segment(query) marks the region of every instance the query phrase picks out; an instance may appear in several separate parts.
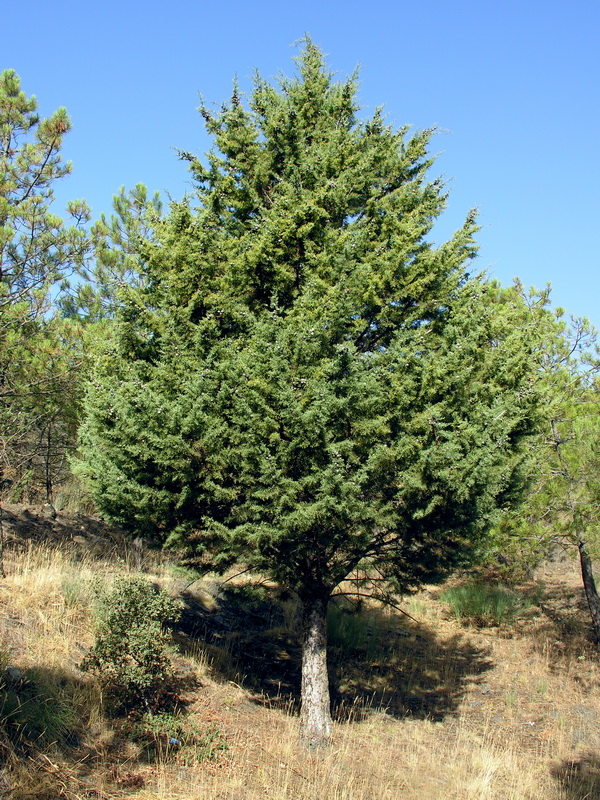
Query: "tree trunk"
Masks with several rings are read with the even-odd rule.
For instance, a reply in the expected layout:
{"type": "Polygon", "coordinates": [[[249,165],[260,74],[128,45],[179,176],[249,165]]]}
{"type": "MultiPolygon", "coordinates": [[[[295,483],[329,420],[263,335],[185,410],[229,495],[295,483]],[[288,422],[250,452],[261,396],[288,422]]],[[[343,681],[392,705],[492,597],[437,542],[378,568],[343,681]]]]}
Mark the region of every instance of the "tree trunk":
{"type": "Polygon", "coordinates": [[[585,591],[590,612],[594,636],[596,643],[600,643],[600,598],[598,595],[593,573],[592,561],[587,550],[586,544],[582,537],[578,537],[578,546],[582,578],[585,591]]]}
{"type": "Polygon", "coordinates": [[[301,733],[303,745],[312,750],[324,747],[329,743],[332,728],[327,663],[327,614],[328,596],[304,599],[303,604],[302,682],[301,689],[301,733]]]}

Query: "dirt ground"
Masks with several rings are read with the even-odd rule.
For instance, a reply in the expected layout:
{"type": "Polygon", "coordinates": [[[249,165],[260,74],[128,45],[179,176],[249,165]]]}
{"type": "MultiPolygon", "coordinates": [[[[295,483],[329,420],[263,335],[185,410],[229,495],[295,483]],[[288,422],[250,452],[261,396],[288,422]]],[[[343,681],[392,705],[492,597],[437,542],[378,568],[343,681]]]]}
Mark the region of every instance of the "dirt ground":
{"type": "MultiPolygon", "coordinates": [[[[80,766],[71,796],[111,798],[130,795],[145,800],[205,797],[209,800],[259,800],[294,797],[316,800],[324,790],[347,800],[436,797],[520,800],[541,797],[586,800],[600,798],[600,665],[597,647],[591,642],[587,610],[576,561],[566,558],[548,562],[520,589],[533,599],[525,614],[512,624],[478,628],[459,624],[439,599],[440,587],[430,587],[400,603],[411,616],[374,608],[368,619],[367,642],[349,653],[333,642],[329,653],[336,726],[337,761],[310,764],[296,746],[300,648],[290,628],[290,607],[278,597],[254,599],[219,586],[217,580],[195,581],[169,571],[168,559],[126,539],[121,532],[99,518],[76,513],[56,513],[51,509],[5,505],[2,514],[5,578],[0,584],[0,632],[16,666],[26,665],[33,657],[29,640],[40,615],[33,607],[15,602],[15,589],[25,591],[28,583],[11,583],[11,576],[31,551],[43,547],[67,553],[74,562],[105,569],[107,564],[160,575],[160,582],[183,600],[185,609],[176,638],[179,645],[178,670],[188,680],[184,694],[189,712],[201,727],[218,729],[228,746],[221,756],[198,770],[182,763],[155,765],[142,763],[98,723],[90,727],[88,742],[78,757],[96,765],[84,777],[80,766]],[[510,757],[533,765],[530,783],[516,783],[515,766],[501,766],[510,757]],[[383,762],[377,793],[373,789],[373,747],[379,748],[383,762]],[[490,774],[489,753],[495,754],[495,772],[486,784],[483,776],[490,774]],[[94,782],[94,792],[82,793],[86,780],[94,782]],[[350,771],[354,789],[347,788],[350,771]]],[[[73,669],[91,636],[83,630],[78,639],[64,645],[73,669]]]]}

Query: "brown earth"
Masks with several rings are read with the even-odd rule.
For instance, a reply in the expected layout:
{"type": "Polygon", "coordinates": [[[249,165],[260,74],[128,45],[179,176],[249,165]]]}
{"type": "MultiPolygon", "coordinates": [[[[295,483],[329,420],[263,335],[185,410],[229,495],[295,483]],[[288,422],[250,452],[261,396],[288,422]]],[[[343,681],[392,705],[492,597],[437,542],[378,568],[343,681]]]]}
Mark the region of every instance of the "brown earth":
{"type": "MultiPolygon", "coordinates": [[[[547,563],[521,588],[534,602],[514,624],[479,629],[458,624],[439,600],[440,589],[431,587],[402,603],[412,619],[394,611],[372,608],[366,615],[364,637],[350,652],[333,639],[330,656],[336,723],[333,749],[310,759],[297,744],[299,652],[292,600],[268,586],[256,594],[212,580],[197,581],[174,573],[165,558],[127,541],[121,532],[96,517],[8,505],[3,512],[6,578],[0,583],[0,631],[13,668],[28,670],[48,657],[47,669],[63,668],[69,680],[87,681],[75,667],[92,640],[87,613],[76,605],[64,606],[65,567],[88,574],[140,569],[184,600],[185,610],[176,637],[181,651],[176,660],[189,716],[207,730],[217,729],[229,748],[207,763],[187,764],[176,756],[151,765],[101,717],[89,720],[85,738],[69,756],[50,752],[35,755],[38,773],[47,776],[55,796],[76,800],[83,797],[188,800],[279,800],[283,798],[361,800],[444,798],[471,798],[577,800],[600,798],[600,675],[598,651],[589,638],[590,627],[576,562],[567,558],[547,563]],[[45,561],[34,555],[41,552],[53,554],[45,561]]],[[[41,799],[43,793],[20,794],[9,769],[0,774],[0,797],[41,799]]]]}

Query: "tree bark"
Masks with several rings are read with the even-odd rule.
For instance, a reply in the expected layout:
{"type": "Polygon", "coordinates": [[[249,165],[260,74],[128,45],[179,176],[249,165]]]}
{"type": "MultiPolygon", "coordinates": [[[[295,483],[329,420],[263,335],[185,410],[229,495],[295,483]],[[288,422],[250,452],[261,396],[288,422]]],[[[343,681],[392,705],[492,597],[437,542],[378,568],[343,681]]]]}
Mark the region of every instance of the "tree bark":
{"type": "Polygon", "coordinates": [[[578,539],[578,547],[582,578],[591,617],[594,638],[597,644],[600,643],[600,598],[598,594],[594,578],[592,561],[588,552],[584,539],[580,536],[578,539]]]}
{"type": "Polygon", "coordinates": [[[327,664],[327,614],[328,596],[321,597],[317,596],[303,599],[303,635],[302,658],[301,713],[301,736],[303,744],[309,749],[313,750],[324,747],[330,742],[332,725],[327,664]]]}

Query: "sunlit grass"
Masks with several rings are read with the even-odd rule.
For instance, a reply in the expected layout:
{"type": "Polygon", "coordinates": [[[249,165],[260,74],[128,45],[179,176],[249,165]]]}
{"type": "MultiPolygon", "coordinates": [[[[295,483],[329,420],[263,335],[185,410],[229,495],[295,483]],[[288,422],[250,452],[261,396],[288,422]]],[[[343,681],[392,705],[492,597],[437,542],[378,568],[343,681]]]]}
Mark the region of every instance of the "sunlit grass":
{"type": "MultiPolygon", "coordinates": [[[[25,741],[1,739],[6,768],[23,789],[13,788],[12,800],[85,797],[90,785],[110,798],[125,793],[137,800],[321,800],[431,800],[571,800],[599,796],[600,776],[597,760],[584,749],[587,714],[599,714],[597,657],[581,633],[586,624],[576,606],[567,607],[562,617],[572,639],[559,635],[554,627],[508,629],[521,606],[521,595],[510,611],[497,603],[494,611],[478,611],[487,626],[500,620],[505,630],[464,628],[449,619],[431,591],[398,602],[415,619],[367,604],[356,614],[349,605],[334,605],[329,615],[332,675],[342,698],[342,712],[336,715],[332,747],[309,758],[299,744],[299,723],[295,698],[262,696],[250,679],[232,672],[230,644],[190,639],[175,665],[190,680],[185,695],[186,714],[195,731],[216,733],[206,741],[199,737],[194,758],[170,749],[158,724],[150,726],[158,756],[150,761],[147,741],[124,740],[118,725],[104,716],[102,696],[96,683],[77,669],[93,638],[92,581],[109,582],[119,573],[137,574],[126,545],[110,559],[68,543],[64,547],[42,542],[22,545],[6,554],[7,577],[0,583],[0,630],[6,649],[3,666],[19,670],[31,685],[30,718],[11,726],[11,737],[20,729],[52,763],[8,757],[9,748],[25,741]],[[215,741],[218,746],[212,757],[198,761],[197,747],[210,749],[215,741]],[[82,778],[79,760],[85,757],[86,771],[82,778]]],[[[145,554],[142,560],[152,581],[176,591],[183,580],[197,579],[145,554]]],[[[298,607],[288,598],[282,601],[281,617],[290,630],[298,632],[298,607]]],[[[4,715],[15,720],[14,692],[10,701],[5,685],[4,715]]],[[[212,594],[205,613],[219,614],[218,601],[212,594]]],[[[240,603],[252,598],[252,587],[238,591],[240,603]]]]}

